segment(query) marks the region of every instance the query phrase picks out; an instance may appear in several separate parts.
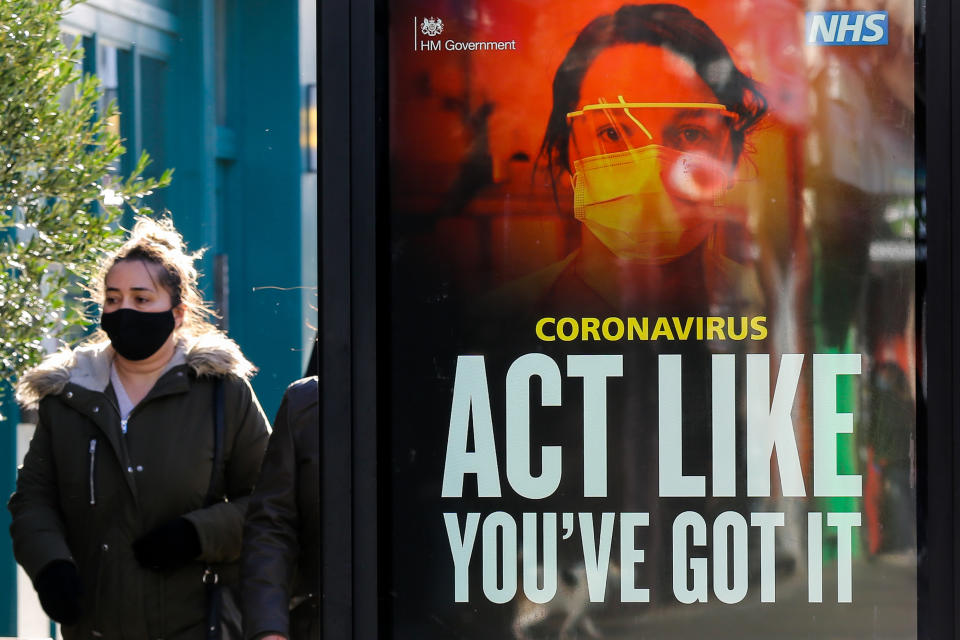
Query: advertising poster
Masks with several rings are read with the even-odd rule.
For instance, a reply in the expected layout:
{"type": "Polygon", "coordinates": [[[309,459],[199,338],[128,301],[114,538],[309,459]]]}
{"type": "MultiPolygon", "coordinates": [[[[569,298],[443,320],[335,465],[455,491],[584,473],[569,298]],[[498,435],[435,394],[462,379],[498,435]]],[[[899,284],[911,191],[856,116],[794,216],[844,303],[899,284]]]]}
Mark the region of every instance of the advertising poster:
{"type": "Polygon", "coordinates": [[[780,0],[693,1],[662,4],[544,0],[390,0],[388,9],[389,201],[383,213],[388,284],[389,368],[382,373],[391,402],[382,437],[380,588],[389,638],[917,638],[916,413],[917,396],[915,143],[913,2],[780,0]]]}

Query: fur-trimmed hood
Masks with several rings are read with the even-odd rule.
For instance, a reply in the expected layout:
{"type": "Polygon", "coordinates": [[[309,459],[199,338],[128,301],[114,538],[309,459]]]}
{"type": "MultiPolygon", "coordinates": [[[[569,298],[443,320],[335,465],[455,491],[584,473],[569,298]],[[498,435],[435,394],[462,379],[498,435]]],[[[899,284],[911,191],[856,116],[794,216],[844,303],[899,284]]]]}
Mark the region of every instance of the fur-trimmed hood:
{"type": "MultiPolygon", "coordinates": [[[[34,408],[46,396],[59,394],[69,382],[94,391],[103,391],[109,384],[111,364],[115,353],[108,341],[79,347],[73,350],[65,348],[45,358],[42,363],[26,372],[16,384],[16,399],[23,408],[34,408]]],[[[175,354],[166,367],[165,371],[182,364],[188,365],[197,376],[217,376],[232,375],[249,380],[256,371],[254,365],[248,361],[234,341],[219,333],[208,333],[201,336],[181,339],[176,346],[175,354]]]]}

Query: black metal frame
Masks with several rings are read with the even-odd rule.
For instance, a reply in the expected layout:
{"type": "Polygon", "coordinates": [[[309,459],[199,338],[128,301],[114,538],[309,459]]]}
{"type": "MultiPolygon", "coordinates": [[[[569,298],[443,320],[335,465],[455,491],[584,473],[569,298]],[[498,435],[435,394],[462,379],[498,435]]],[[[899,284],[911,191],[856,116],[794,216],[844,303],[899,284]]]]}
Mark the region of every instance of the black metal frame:
{"type": "Polygon", "coordinates": [[[926,370],[920,375],[921,388],[928,390],[918,410],[918,451],[920,468],[918,494],[920,638],[957,638],[960,631],[960,612],[957,579],[960,574],[960,556],[957,552],[960,524],[960,497],[954,489],[960,467],[960,440],[957,436],[960,417],[960,396],[955,389],[960,380],[960,346],[956,331],[960,320],[960,255],[954,253],[960,246],[960,226],[951,219],[960,199],[960,124],[952,115],[960,101],[957,71],[960,67],[960,43],[954,42],[951,35],[960,33],[960,12],[948,1],[918,2],[916,8],[918,20],[925,13],[925,33],[918,30],[917,114],[918,119],[918,186],[925,183],[925,193],[918,188],[918,204],[925,208],[927,228],[927,257],[918,264],[918,289],[925,289],[925,310],[918,305],[926,370]]]}
{"type": "Polygon", "coordinates": [[[378,27],[376,0],[325,0],[320,7],[320,148],[319,161],[321,214],[320,225],[321,338],[320,343],[323,436],[322,441],[322,629],[324,638],[378,638],[377,418],[378,398],[377,384],[378,296],[386,291],[384,278],[378,278],[377,198],[385,188],[385,159],[379,151],[384,148],[385,77],[383,56],[386,31],[378,27]]]}
{"type": "MultiPolygon", "coordinates": [[[[323,401],[322,476],[322,626],[324,638],[377,638],[385,624],[379,591],[380,547],[386,543],[378,530],[378,477],[384,452],[378,449],[378,408],[386,406],[386,380],[378,378],[378,342],[382,347],[388,319],[379,317],[390,278],[382,260],[387,226],[377,213],[386,199],[386,21],[388,8],[385,0],[323,0],[320,13],[320,133],[321,349],[323,401]]],[[[960,8],[952,9],[950,0],[916,0],[917,32],[917,98],[918,204],[926,214],[926,255],[918,263],[918,325],[923,349],[918,426],[919,638],[934,640],[960,637],[960,552],[960,493],[953,490],[960,472],[960,394],[955,390],[960,381],[960,252],[960,223],[953,223],[952,214],[960,200],[960,119],[953,120],[954,107],[960,104],[960,38],[953,42],[950,34],[960,34],[960,8]]]]}

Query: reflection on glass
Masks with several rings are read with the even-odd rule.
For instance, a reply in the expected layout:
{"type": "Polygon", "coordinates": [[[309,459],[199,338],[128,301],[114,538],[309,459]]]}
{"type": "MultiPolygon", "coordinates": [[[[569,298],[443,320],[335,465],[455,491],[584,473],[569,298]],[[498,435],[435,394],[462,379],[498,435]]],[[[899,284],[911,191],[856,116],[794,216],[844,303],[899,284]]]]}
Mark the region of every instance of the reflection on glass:
{"type": "MultiPolygon", "coordinates": [[[[61,92],[59,101],[62,109],[66,109],[75,96],[75,85],[72,83],[63,88],[61,92]]],[[[60,34],[60,39],[67,51],[70,51],[76,45],[77,36],[63,30],[60,34]]],[[[82,63],[78,61],[78,69],[82,63]]]]}
{"type": "MultiPolygon", "coordinates": [[[[118,48],[98,43],[96,51],[96,73],[100,83],[101,91],[97,106],[99,114],[107,114],[111,104],[115,107],[118,103],[120,86],[118,67],[118,48]]],[[[121,113],[115,108],[113,113],[107,118],[107,129],[116,135],[121,137],[121,113]]],[[[106,192],[112,192],[110,186],[113,181],[112,176],[120,173],[122,158],[117,158],[109,167],[110,174],[104,178],[104,185],[106,192]]]]}
{"type": "Polygon", "coordinates": [[[317,141],[318,137],[317,122],[317,101],[316,84],[307,85],[307,94],[304,118],[305,130],[304,139],[301,144],[306,150],[306,165],[307,171],[314,172],[318,171],[317,152],[317,141]]]}
{"type": "MultiPolygon", "coordinates": [[[[117,103],[119,87],[118,62],[118,50],[114,47],[100,44],[97,48],[97,75],[101,83],[101,95],[98,105],[99,113],[106,113],[108,104],[117,103]]],[[[108,129],[120,136],[120,114],[116,113],[108,119],[108,129]]]]}

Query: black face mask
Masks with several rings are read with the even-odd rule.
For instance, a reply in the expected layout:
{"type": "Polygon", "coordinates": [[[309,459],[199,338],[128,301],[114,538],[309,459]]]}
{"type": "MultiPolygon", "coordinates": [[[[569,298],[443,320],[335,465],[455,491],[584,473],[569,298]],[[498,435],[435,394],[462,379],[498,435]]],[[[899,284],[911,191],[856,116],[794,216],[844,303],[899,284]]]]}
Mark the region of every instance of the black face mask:
{"type": "Polygon", "coordinates": [[[172,310],[160,312],[145,312],[126,308],[102,314],[100,323],[110,340],[115,351],[127,360],[134,361],[144,360],[158,351],[175,329],[175,318],[172,310]]]}

